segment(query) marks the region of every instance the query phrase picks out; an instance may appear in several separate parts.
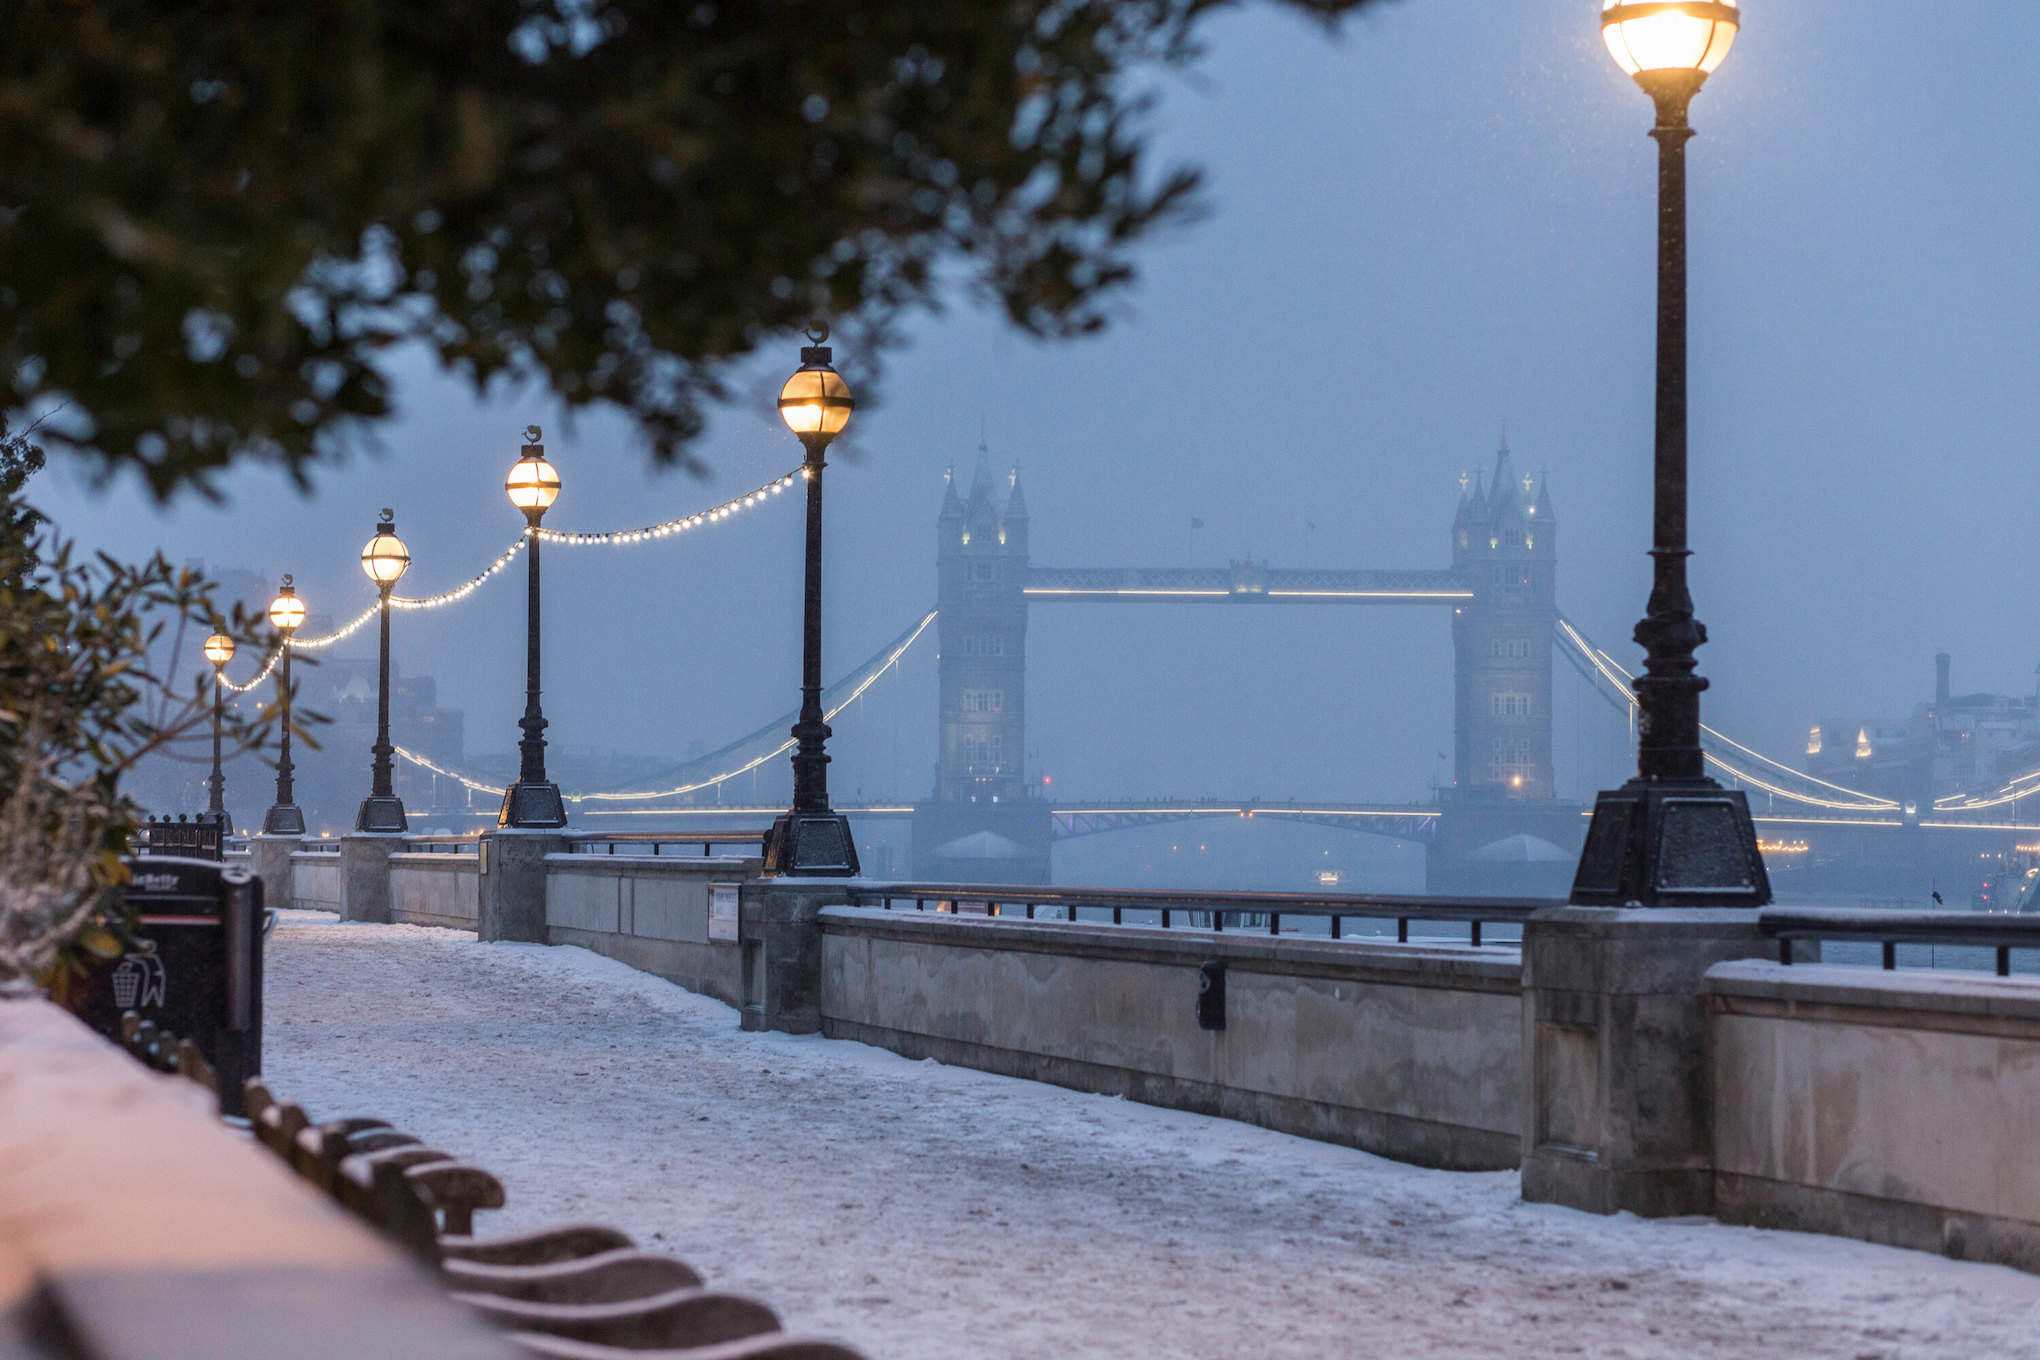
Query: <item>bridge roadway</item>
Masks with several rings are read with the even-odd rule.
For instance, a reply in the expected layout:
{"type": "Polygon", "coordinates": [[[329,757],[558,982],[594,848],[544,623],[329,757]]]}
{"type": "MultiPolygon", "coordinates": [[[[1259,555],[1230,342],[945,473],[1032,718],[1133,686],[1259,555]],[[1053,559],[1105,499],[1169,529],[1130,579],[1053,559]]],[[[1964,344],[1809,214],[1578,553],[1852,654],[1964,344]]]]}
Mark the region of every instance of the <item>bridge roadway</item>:
{"type": "MultiPolygon", "coordinates": [[[[1100,799],[1047,804],[1058,840],[1183,820],[1225,818],[1266,818],[1309,823],[1417,842],[1428,842],[1436,837],[1439,821],[1450,810],[1437,804],[1411,804],[1203,799],[1100,799]]],[[[2012,834],[2040,833],[2040,824],[1943,814],[1921,817],[1909,826],[1904,817],[1893,813],[1814,810],[1800,815],[1762,811],[1764,794],[1751,794],[1754,822],[1783,829],[1820,827],[1883,830],[1961,831],[2012,834]]],[[[759,819],[766,823],[784,811],[784,807],[719,805],[675,808],[581,809],[579,818],[654,817],[690,822],[700,819],[759,819]]],[[[860,818],[903,820],[912,818],[914,806],[900,803],[837,804],[838,810],[860,818]]],[[[1592,808],[1582,806],[1579,815],[1589,817],[1592,808]]]]}
{"type": "Polygon", "coordinates": [[[1250,560],[1225,567],[1075,568],[1029,566],[1022,594],[1035,600],[1081,602],[1205,602],[1219,597],[1239,602],[1271,600],[1293,603],[1392,603],[1430,605],[1467,601],[1475,598],[1464,570],[1405,570],[1272,568],[1250,560]]]}
{"type": "Polygon", "coordinates": [[[286,913],[268,946],[265,1072],[276,1089],[319,1111],[373,1111],[502,1175],[509,1208],[482,1216],[485,1234],[578,1220],[617,1223],[643,1244],[693,1261],[718,1285],[768,1300],[793,1333],[842,1337],[876,1360],[1212,1360],[1443,1356],[1530,1360],[1565,1355],[1642,1360],[1724,1360],[1728,1357],[2032,1357],[2040,1353],[2040,1278],[1855,1242],[1694,1222],[1606,1218],[1520,1202],[1515,1174],[1432,1172],[1240,1124],[895,1056],[851,1042],[742,1032],[730,1008],[577,948],[476,943],[469,933],[402,926],[336,925],[313,913],[286,913]]]}

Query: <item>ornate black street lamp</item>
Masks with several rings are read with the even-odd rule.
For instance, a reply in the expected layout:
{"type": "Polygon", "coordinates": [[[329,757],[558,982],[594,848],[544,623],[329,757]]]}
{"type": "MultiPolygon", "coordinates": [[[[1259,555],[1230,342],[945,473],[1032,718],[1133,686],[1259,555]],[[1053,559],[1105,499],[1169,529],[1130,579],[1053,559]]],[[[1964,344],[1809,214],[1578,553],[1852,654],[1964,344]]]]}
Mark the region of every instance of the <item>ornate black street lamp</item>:
{"type": "Polygon", "coordinates": [[[528,426],[521,456],[506,478],[506,489],[512,502],[527,518],[528,598],[527,623],[527,705],[519,725],[522,730],[519,777],[505,792],[498,825],[508,828],[551,829],[565,827],[567,820],[560,789],[546,778],[544,732],[548,725],[541,708],[541,644],[540,525],[544,514],[560,493],[560,478],[545,457],[540,426],[528,426]]]}
{"type": "Polygon", "coordinates": [[[1744,793],[1726,789],[1705,774],[1698,697],[1708,682],[1695,673],[1695,649],[1707,640],[1704,626],[1696,619],[1687,582],[1687,434],[1685,145],[1694,135],[1686,117],[1691,100],[1725,56],[1739,29],[1737,5],[1706,0],[1605,0],[1603,37],[1616,60],[1654,100],[1658,119],[1650,135],[1659,143],[1659,221],[1653,590],[1634,639],[1646,649],[1645,674],[1634,682],[1639,704],[1638,775],[1620,789],[1599,794],[1570,901],[1589,906],[1758,906],[1772,897],[1744,793]]]}
{"type": "Polygon", "coordinates": [[[764,843],[764,872],[772,876],[856,876],[860,869],[847,817],[830,809],[827,792],[825,739],[832,733],[824,719],[821,697],[822,479],[826,447],[847,424],[855,403],[845,382],[832,367],[827,323],[818,322],[807,331],[811,344],[801,350],[801,367],[784,385],[778,404],[781,415],[806,448],[803,475],[807,481],[802,697],[799,719],[790,732],[798,742],[792,760],[794,783],[793,808],[777,818],[764,843]]]}
{"type": "Polygon", "coordinates": [[[224,835],[231,832],[231,819],[226,811],[223,800],[222,735],[224,683],[222,670],[234,655],[236,646],[234,639],[216,628],[204,643],[203,654],[213,667],[212,766],[209,781],[208,816],[224,835]]]}
{"type": "Polygon", "coordinates": [[[291,693],[290,658],[293,634],[306,618],[305,606],[294,591],[292,575],[286,574],[269,610],[270,621],[279,634],[279,676],[280,750],[277,771],[275,802],[264,815],[263,834],[302,836],[305,830],[303,814],[294,802],[293,767],[290,752],[291,693]]]}
{"type": "Polygon", "coordinates": [[[392,783],[393,747],[390,740],[390,598],[392,589],[411,564],[407,548],[395,534],[392,510],[383,509],[376,533],[362,551],[361,560],[364,571],[379,590],[380,642],[377,740],[373,748],[372,791],[359,807],[355,829],[359,832],[404,832],[409,828],[402,800],[394,794],[392,783]]]}

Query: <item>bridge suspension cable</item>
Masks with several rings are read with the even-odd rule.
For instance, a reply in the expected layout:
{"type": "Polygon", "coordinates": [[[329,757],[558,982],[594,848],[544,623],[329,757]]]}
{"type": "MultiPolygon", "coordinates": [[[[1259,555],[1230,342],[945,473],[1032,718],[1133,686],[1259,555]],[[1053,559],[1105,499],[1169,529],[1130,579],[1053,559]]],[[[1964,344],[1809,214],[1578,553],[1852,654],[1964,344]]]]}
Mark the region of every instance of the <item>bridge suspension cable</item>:
{"type": "MultiPolygon", "coordinates": [[[[1771,794],[1807,805],[1845,811],[1896,812],[1901,807],[1896,801],[1840,786],[1787,766],[1702,724],[1702,743],[1707,759],[1738,781],[1771,794]],[[1741,767],[1742,756],[1768,766],[1797,781],[1844,795],[1847,801],[1790,788],[1741,767]],[[1724,757],[1723,746],[1736,755],[1724,757]]],[[[1638,705],[1631,685],[1633,674],[1585,637],[1569,620],[1560,614],[1553,635],[1567,655],[1600,690],[1620,696],[1632,710],[1638,705]]]]}
{"type": "MultiPolygon", "coordinates": [[[[932,610],[826,691],[841,695],[825,705],[825,721],[831,720],[863,695],[876,681],[897,665],[934,622],[938,612],[932,610]]],[[[750,772],[792,749],[796,741],[788,736],[766,751],[714,774],[673,787],[654,790],[603,791],[563,794],[569,802],[632,802],[679,796],[713,786],[750,772]]],[[[775,733],[782,733],[797,714],[788,713],[709,755],[675,768],[684,769],[726,759],[775,733]]],[[[505,789],[444,768],[418,754],[396,746],[395,753],[406,761],[453,780],[476,792],[500,796],[505,789]]]]}
{"type": "Polygon", "coordinates": [[[1933,805],[1936,811],[1978,810],[2013,803],[2040,792],[2040,769],[2014,778],[1990,795],[1981,797],[1959,794],[1936,799],[1933,805]]]}

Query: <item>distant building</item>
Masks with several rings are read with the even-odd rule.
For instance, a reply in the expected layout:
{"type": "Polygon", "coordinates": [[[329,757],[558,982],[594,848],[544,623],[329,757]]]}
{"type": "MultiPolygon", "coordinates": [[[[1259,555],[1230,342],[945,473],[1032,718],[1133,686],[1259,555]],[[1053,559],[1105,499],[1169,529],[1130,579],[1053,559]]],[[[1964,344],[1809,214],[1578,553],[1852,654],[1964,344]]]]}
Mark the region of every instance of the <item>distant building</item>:
{"type": "MultiPolygon", "coordinates": [[[[308,827],[349,830],[360,801],[368,793],[377,721],[377,663],[374,659],[322,658],[313,666],[294,665],[299,707],[332,720],[311,730],[321,749],[307,754],[294,749],[298,803],[305,811],[308,827]]],[[[406,675],[394,658],[391,665],[391,744],[420,756],[449,771],[465,768],[464,712],[438,706],[435,678],[406,675]]],[[[393,761],[393,785],[415,827],[434,816],[462,816],[470,809],[469,791],[455,779],[439,775],[399,756],[393,761]]]]}
{"type": "Polygon", "coordinates": [[[1827,716],[1809,730],[1806,752],[1807,772],[1836,784],[1924,808],[1948,795],[1988,793],[2040,765],[2040,681],[2034,695],[2018,696],[1985,693],[1951,694],[1949,654],[1937,654],[1934,700],[1917,704],[1909,717],[1827,716]]]}

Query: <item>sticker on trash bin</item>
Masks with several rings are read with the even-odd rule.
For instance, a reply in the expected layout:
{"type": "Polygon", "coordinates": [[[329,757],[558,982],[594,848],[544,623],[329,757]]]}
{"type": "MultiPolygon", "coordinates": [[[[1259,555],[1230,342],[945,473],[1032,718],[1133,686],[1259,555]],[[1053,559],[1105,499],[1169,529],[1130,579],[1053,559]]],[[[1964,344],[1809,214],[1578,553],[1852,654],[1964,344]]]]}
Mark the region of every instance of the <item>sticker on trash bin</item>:
{"type": "Polygon", "coordinates": [[[116,1006],[122,1010],[148,1008],[164,1004],[167,980],[163,964],[156,954],[154,941],[143,941],[141,951],[127,953],[112,974],[111,983],[116,1006]]]}
{"type": "Polygon", "coordinates": [[[710,941],[735,941],[739,939],[739,889],[737,884],[711,884],[708,934],[710,941]]]}

